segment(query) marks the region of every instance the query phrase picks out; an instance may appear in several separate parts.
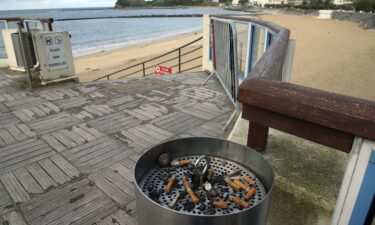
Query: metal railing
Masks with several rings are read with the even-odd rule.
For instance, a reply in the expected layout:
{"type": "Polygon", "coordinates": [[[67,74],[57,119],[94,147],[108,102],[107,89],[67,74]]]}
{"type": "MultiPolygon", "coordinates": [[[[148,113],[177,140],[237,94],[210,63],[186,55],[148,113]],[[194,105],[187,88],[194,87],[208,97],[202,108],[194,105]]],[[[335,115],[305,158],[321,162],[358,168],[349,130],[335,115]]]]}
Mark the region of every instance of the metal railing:
{"type": "Polygon", "coordinates": [[[112,72],[94,80],[95,81],[101,80],[106,78],[108,80],[116,75],[115,79],[119,79],[132,76],[149,76],[155,73],[155,67],[159,65],[168,67],[174,69],[179,73],[191,71],[198,68],[202,66],[202,60],[198,60],[202,58],[202,52],[197,52],[202,49],[202,45],[201,45],[195,47],[196,43],[202,40],[204,38],[199,36],[199,38],[188,43],[176,49],[172,50],[168,52],[144,61],[112,72]]]}

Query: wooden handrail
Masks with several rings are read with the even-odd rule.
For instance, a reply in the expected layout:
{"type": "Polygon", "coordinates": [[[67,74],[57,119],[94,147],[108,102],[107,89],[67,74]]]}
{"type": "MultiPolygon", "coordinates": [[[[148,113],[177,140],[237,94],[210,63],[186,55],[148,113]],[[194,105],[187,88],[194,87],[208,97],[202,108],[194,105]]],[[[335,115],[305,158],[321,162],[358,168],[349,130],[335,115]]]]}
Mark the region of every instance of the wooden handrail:
{"type": "Polygon", "coordinates": [[[288,83],[284,83],[279,81],[266,79],[248,79],[241,84],[238,94],[238,101],[243,103],[243,112],[242,117],[250,121],[248,145],[253,148],[260,150],[264,150],[267,144],[268,132],[268,126],[318,143],[346,152],[350,151],[355,136],[375,140],[375,102],[332,93],[288,83]]]}

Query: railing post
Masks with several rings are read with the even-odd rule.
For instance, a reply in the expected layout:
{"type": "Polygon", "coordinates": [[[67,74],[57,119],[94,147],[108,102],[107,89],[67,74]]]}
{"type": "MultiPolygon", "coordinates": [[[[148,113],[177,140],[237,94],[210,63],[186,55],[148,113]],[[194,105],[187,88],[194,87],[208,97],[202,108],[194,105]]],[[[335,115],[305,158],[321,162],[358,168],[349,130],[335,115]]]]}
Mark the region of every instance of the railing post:
{"type": "Polygon", "coordinates": [[[181,48],[179,48],[178,51],[178,62],[179,60],[178,65],[178,72],[181,73],[181,48]]]}
{"type": "Polygon", "coordinates": [[[143,69],[143,77],[147,76],[146,75],[145,67],[145,63],[143,61],[142,65],[143,69]]]}

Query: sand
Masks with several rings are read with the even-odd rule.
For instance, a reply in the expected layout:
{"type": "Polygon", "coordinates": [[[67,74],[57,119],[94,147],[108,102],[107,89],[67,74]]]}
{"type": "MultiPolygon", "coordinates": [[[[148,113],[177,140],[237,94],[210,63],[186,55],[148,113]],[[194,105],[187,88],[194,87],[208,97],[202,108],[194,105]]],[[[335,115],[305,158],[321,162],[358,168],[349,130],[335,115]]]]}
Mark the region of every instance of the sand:
{"type": "MultiPolygon", "coordinates": [[[[264,19],[281,25],[291,30],[291,38],[296,40],[296,47],[291,82],[306,86],[371,100],[375,100],[375,32],[367,31],[360,28],[358,24],[346,21],[323,20],[308,16],[286,15],[280,14],[278,15],[265,15],[260,17],[264,19]]],[[[142,60],[176,48],[202,35],[200,34],[191,34],[175,37],[160,41],[138,45],[126,48],[77,58],[75,62],[76,70],[82,81],[88,81],[127,65],[132,65],[142,60]]]]}
{"type": "MultiPolygon", "coordinates": [[[[202,36],[201,31],[187,34],[175,36],[156,41],[148,42],[110,51],[102,52],[90,55],[75,58],[75,68],[76,72],[79,76],[81,81],[90,81],[122,68],[124,68],[154,57],[175,49],[196,39],[202,36]]],[[[189,48],[184,49],[185,52],[190,49],[194,49],[203,43],[201,41],[196,43],[189,48]]],[[[169,55],[159,60],[166,60],[177,56],[177,51],[175,55],[169,55]]],[[[127,70],[126,73],[136,71],[142,69],[140,65],[131,70],[127,70]]],[[[173,61],[162,65],[171,66],[177,64],[177,61],[173,61]]],[[[126,74],[119,73],[110,78],[112,79],[126,74]]],[[[149,68],[146,73],[152,73],[155,68],[149,68]]],[[[201,51],[197,51],[196,54],[201,55],[201,51]]],[[[152,63],[157,63],[157,61],[153,61],[152,63]]],[[[136,76],[141,75],[138,72],[136,76]]],[[[147,67],[152,66],[148,64],[147,67]]]]}
{"type": "Polygon", "coordinates": [[[273,22],[288,28],[291,30],[291,38],[296,40],[296,48],[291,82],[302,85],[356,97],[363,98],[375,101],[375,32],[367,31],[360,28],[358,24],[346,21],[323,20],[308,16],[280,15],[262,16],[262,19],[273,22]]]}

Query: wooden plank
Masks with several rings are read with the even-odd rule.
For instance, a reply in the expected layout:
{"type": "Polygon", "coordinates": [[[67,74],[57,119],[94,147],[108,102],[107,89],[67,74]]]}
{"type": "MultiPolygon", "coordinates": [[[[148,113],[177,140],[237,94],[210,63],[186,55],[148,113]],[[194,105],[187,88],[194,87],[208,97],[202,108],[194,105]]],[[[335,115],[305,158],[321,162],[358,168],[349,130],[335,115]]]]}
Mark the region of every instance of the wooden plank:
{"type": "Polygon", "coordinates": [[[4,221],[3,224],[14,225],[27,225],[23,218],[21,214],[15,211],[13,211],[9,213],[4,215],[3,217],[4,221]],[[5,222],[6,221],[8,222],[5,222]]]}
{"type": "Polygon", "coordinates": [[[97,138],[82,128],[81,127],[73,126],[72,131],[75,132],[75,133],[83,138],[88,141],[91,141],[96,139],[97,138]]]}
{"type": "Polygon", "coordinates": [[[44,159],[40,161],[39,162],[40,166],[51,176],[51,178],[59,184],[63,184],[69,181],[70,180],[68,176],[63,172],[49,159],[44,159]]]}
{"type": "Polygon", "coordinates": [[[20,123],[22,124],[17,124],[17,126],[27,137],[31,138],[36,136],[35,132],[31,131],[29,127],[27,125],[20,123]]]}
{"type": "Polygon", "coordinates": [[[375,108],[375,102],[351,97],[305,87],[293,84],[261,79],[251,79],[243,82],[239,90],[238,100],[245,104],[250,105],[294,118],[300,120],[308,121],[312,124],[317,124],[321,126],[340,131],[351,135],[365,138],[375,140],[375,108]]]}
{"type": "Polygon", "coordinates": [[[77,144],[72,140],[61,132],[59,131],[55,131],[57,132],[52,132],[51,135],[55,137],[57,140],[63,144],[68,148],[73,148],[77,146],[77,144]]]}
{"type": "Polygon", "coordinates": [[[1,215],[5,214],[15,209],[14,208],[13,202],[6,190],[2,185],[1,183],[0,185],[0,217],[1,219],[1,215]]]}
{"type": "MultiPolygon", "coordinates": [[[[247,105],[244,105],[243,110],[243,118],[257,123],[267,127],[271,127],[281,131],[289,133],[324,145],[346,152],[350,152],[353,143],[354,137],[353,135],[336,130],[303,120],[298,119],[270,111],[247,105]]],[[[254,134],[248,134],[251,135],[256,135],[254,134]]]]}
{"type": "Polygon", "coordinates": [[[36,114],[39,116],[37,117],[42,117],[48,115],[46,113],[41,110],[37,107],[31,107],[30,110],[36,114]]]}
{"type": "Polygon", "coordinates": [[[11,197],[15,203],[21,203],[30,199],[30,197],[19,182],[18,182],[17,178],[12,174],[14,173],[5,173],[7,174],[2,174],[0,177],[0,179],[4,185],[11,197]]]}
{"type": "Polygon", "coordinates": [[[16,110],[11,112],[21,120],[24,121],[29,121],[33,119],[33,117],[31,117],[24,112],[22,111],[24,110],[16,110]]]}
{"type": "Polygon", "coordinates": [[[28,139],[28,137],[24,134],[22,132],[17,126],[12,124],[13,125],[7,125],[6,128],[12,135],[17,141],[22,141],[28,139]]]}
{"type": "Polygon", "coordinates": [[[32,176],[26,169],[22,167],[23,168],[19,168],[12,172],[17,178],[18,180],[22,185],[28,193],[32,194],[36,194],[43,193],[43,191],[39,184],[37,182],[32,176]]]}
{"type": "Polygon", "coordinates": [[[78,177],[80,174],[79,170],[78,170],[73,166],[64,158],[60,155],[56,155],[49,158],[66,174],[69,178],[73,179],[74,177],[78,177]]]}
{"type": "MultiPolygon", "coordinates": [[[[133,174],[132,170],[125,166],[121,163],[114,163],[110,168],[116,173],[117,173],[130,182],[133,182],[133,174]]],[[[133,164],[134,164],[134,162],[130,160],[133,164]]]]}
{"type": "Polygon", "coordinates": [[[17,141],[15,139],[6,129],[2,128],[4,129],[0,129],[0,137],[6,144],[7,145],[11,144],[17,141]]]}
{"type": "Polygon", "coordinates": [[[38,163],[33,163],[27,166],[26,167],[26,168],[30,173],[33,176],[43,189],[43,190],[47,190],[51,188],[52,187],[56,187],[57,185],[55,181],[42,169],[38,163]]]}
{"type": "Polygon", "coordinates": [[[76,217],[75,216],[75,221],[70,224],[75,225],[91,225],[100,219],[116,211],[118,207],[117,206],[114,201],[113,201],[109,199],[105,199],[104,197],[101,199],[97,199],[92,202],[92,204],[83,206],[73,214],[80,215],[76,217]]]}
{"type": "Polygon", "coordinates": [[[69,131],[65,129],[63,129],[58,132],[60,132],[70,139],[74,141],[77,145],[81,145],[87,141],[81,137],[78,135],[77,135],[73,132],[69,131]]]}
{"type": "Polygon", "coordinates": [[[103,176],[113,184],[121,190],[130,196],[135,196],[134,184],[133,184],[129,181],[117,173],[110,169],[104,169],[100,171],[98,171],[99,174],[103,176]]]}
{"type": "Polygon", "coordinates": [[[59,152],[63,151],[67,149],[67,147],[60,143],[56,138],[49,134],[46,134],[42,136],[42,139],[46,141],[49,145],[57,151],[59,152]]]}
{"type": "Polygon", "coordinates": [[[80,124],[79,126],[86,131],[92,135],[93,135],[98,138],[103,136],[103,134],[98,131],[94,128],[90,128],[88,127],[84,124],[80,124]]]}
{"type": "Polygon", "coordinates": [[[50,191],[42,195],[36,197],[24,203],[20,207],[21,211],[22,211],[26,218],[36,214],[36,210],[41,207],[48,208],[53,208],[50,204],[56,204],[51,201],[61,202],[60,201],[64,202],[65,201],[70,201],[70,198],[66,196],[74,192],[74,196],[78,196],[76,192],[83,193],[94,190],[95,188],[89,185],[89,179],[82,179],[72,183],[50,191]]]}
{"type": "Polygon", "coordinates": [[[89,207],[97,207],[97,205],[105,204],[106,200],[110,201],[107,196],[104,196],[99,190],[94,190],[87,193],[82,193],[75,197],[77,200],[74,202],[70,202],[74,197],[69,198],[66,200],[70,201],[56,208],[50,208],[53,209],[43,216],[41,216],[31,221],[27,221],[32,225],[50,225],[65,224],[69,224],[74,221],[79,214],[80,210],[79,209],[86,205],[89,207]],[[94,204],[96,205],[91,205],[94,204]]]}
{"type": "Polygon", "coordinates": [[[94,174],[89,175],[89,179],[93,180],[98,187],[104,192],[108,195],[117,203],[121,206],[124,206],[132,200],[130,196],[123,192],[117,187],[109,181],[103,176],[97,173],[92,173],[94,174]]]}
{"type": "Polygon", "coordinates": [[[115,151],[111,151],[110,154],[106,154],[100,161],[100,158],[97,158],[91,161],[85,165],[84,164],[81,166],[85,166],[82,169],[88,173],[97,171],[99,169],[107,167],[120,160],[134,154],[134,152],[130,150],[125,151],[117,150],[115,151]]]}

